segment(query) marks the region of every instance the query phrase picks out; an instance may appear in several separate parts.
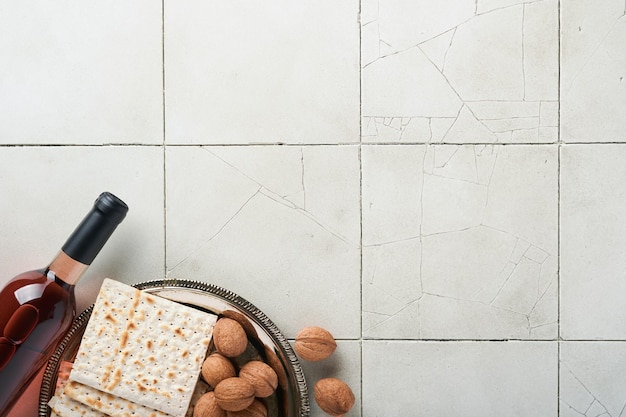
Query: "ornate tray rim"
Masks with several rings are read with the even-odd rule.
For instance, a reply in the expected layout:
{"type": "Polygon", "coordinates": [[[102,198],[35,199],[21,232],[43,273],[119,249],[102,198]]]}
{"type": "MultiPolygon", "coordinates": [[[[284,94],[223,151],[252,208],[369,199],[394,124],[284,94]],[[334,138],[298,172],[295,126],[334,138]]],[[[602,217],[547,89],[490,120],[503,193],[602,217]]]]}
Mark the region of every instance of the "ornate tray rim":
{"type": "MultiPolygon", "coordinates": [[[[281,350],[289,365],[289,372],[294,379],[296,392],[300,397],[295,400],[300,417],[308,417],[310,413],[310,403],[306,379],[298,359],[289,342],[274,323],[261,310],[245,299],[229,290],[215,285],[193,280],[179,279],[165,279],[140,282],[131,286],[141,290],[148,289],[179,289],[204,292],[222,299],[241,309],[255,319],[259,325],[263,327],[275,344],[281,350]]],[[[73,342],[77,334],[83,331],[93,311],[93,304],[76,317],[70,329],[57,348],[55,352],[47,363],[40,390],[38,410],[38,417],[49,417],[48,401],[54,394],[56,379],[60,362],[65,351],[69,344],[73,342]]]]}

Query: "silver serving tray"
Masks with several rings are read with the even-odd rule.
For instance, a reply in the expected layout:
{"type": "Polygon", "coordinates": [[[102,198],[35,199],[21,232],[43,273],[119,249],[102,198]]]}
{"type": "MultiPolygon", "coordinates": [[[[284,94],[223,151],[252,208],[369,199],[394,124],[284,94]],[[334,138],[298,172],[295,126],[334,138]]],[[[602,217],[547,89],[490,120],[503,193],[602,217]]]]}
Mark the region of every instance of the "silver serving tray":
{"type": "MultiPolygon", "coordinates": [[[[157,280],[134,285],[135,288],[205,311],[237,320],[245,328],[250,344],[242,360],[260,357],[273,367],[279,378],[279,386],[275,394],[265,400],[269,412],[268,417],[308,417],[310,413],[310,406],[306,380],[298,360],[290,344],[271,320],[262,312],[252,304],[234,293],[211,284],[185,280],[157,280]]],[[[50,410],[47,404],[54,394],[60,363],[66,360],[72,360],[78,349],[81,339],[93,310],[93,305],[77,317],[70,330],[48,363],[44,375],[40,392],[38,417],[49,417],[50,410]]]]}

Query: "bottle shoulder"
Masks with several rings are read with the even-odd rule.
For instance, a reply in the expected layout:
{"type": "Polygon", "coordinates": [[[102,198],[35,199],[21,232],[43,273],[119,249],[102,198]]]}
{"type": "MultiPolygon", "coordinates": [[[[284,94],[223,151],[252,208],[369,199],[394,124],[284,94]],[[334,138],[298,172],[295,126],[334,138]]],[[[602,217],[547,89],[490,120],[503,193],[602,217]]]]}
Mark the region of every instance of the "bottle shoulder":
{"type": "Polygon", "coordinates": [[[39,269],[33,270],[21,273],[10,279],[4,287],[3,292],[8,289],[16,289],[20,287],[28,285],[35,284],[45,283],[47,280],[45,273],[47,268],[41,268],[39,269]]]}
{"type": "Polygon", "coordinates": [[[45,268],[34,270],[22,273],[10,280],[2,290],[0,294],[0,302],[6,302],[10,299],[15,299],[20,305],[35,300],[41,299],[44,295],[53,294],[55,298],[63,298],[65,294],[72,294],[74,288],[60,280],[53,273],[45,268]]]}

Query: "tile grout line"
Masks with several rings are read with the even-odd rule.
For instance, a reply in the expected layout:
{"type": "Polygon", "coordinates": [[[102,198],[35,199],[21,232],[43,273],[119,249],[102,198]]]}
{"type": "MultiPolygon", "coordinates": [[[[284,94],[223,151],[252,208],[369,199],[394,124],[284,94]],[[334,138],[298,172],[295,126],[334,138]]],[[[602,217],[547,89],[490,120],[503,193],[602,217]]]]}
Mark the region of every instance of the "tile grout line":
{"type": "Polygon", "coordinates": [[[162,89],[162,146],[165,147],[166,143],[166,108],[165,104],[166,100],[165,91],[165,0],[161,0],[161,63],[162,81],[161,85],[162,89]]]}
{"type": "Polygon", "coordinates": [[[561,415],[560,405],[561,389],[561,293],[561,148],[562,144],[561,131],[561,43],[562,39],[561,34],[561,0],[557,0],[557,56],[558,60],[557,83],[558,113],[557,111],[557,359],[556,391],[557,395],[556,402],[557,416],[561,415]]]}
{"type": "MultiPolygon", "coordinates": [[[[440,343],[444,344],[457,343],[537,343],[555,344],[555,338],[538,339],[519,338],[509,339],[463,339],[459,338],[453,339],[438,339],[424,338],[418,339],[411,337],[404,338],[398,337],[393,338],[364,338],[363,341],[372,342],[399,342],[422,343],[440,343]]],[[[596,342],[606,343],[625,344],[626,341],[622,339],[568,339],[562,342],[588,343],[598,343],[596,342]]],[[[362,339],[336,338],[337,341],[358,341],[362,339]]]]}
{"type": "Polygon", "coordinates": [[[361,143],[357,142],[317,143],[216,143],[176,143],[166,144],[162,142],[160,143],[136,143],[126,142],[104,143],[0,143],[0,148],[31,148],[38,147],[42,148],[63,147],[88,147],[92,148],[101,147],[125,147],[129,148],[134,147],[157,147],[161,148],[165,146],[169,148],[232,147],[312,147],[331,147],[393,146],[494,146],[510,147],[529,146],[557,146],[561,148],[565,147],[587,146],[591,145],[596,146],[626,146],[626,141],[576,142],[566,142],[561,141],[551,142],[518,142],[514,143],[474,142],[459,143],[447,142],[367,142],[361,143]]]}
{"type": "Polygon", "coordinates": [[[363,399],[364,385],[363,381],[364,367],[363,311],[364,302],[363,281],[363,175],[362,152],[363,136],[362,115],[363,111],[362,98],[362,28],[361,24],[363,0],[358,0],[358,7],[357,19],[358,31],[358,66],[359,88],[359,133],[358,148],[359,170],[359,201],[360,223],[359,249],[360,261],[359,281],[360,295],[360,307],[359,311],[360,323],[359,329],[360,329],[359,339],[360,353],[360,403],[359,405],[360,415],[363,416],[363,399]]]}
{"type": "Polygon", "coordinates": [[[167,165],[166,160],[167,156],[166,151],[166,108],[165,103],[166,99],[165,90],[165,0],[161,0],[161,35],[162,81],[162,146],[163,168],[163,250],[164,257],[163,262],[164,279],[167,279],[168,272],[167,271],[167,165]]]}

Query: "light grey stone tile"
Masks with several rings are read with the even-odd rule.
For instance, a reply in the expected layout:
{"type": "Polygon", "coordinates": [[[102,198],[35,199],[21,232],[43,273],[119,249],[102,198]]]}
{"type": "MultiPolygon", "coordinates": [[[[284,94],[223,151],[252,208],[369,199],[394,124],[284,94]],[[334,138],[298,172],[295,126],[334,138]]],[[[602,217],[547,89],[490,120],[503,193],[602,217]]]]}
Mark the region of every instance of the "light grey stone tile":
{"type": "Polygon", "coordinates": [[[158,144],[163,142],[162,33],[161,3],[148,0],[129,2],[86,2],[67,0],[52,2],[41,0],[4,3],[0,8],[0,61],[2,65],[0,88],[0,143],[21,144],[104,144],[112,143],[158,144]]]}
{"type": "Polygon", "coordinates": [[[401,341],[363,341],[363,415],[378,417],[396,415],[455,417],[461,415],[475,417],[482,416],[509,415],[557,417],[558,372],[557,368],[558,356],[556,342],[435,342],[401,341]]]}
{"type": "Polygon", "coordinates": [[[195,1],[165,1],[165,37],[166,141],[170,143],[205,144],[290,143],[353,143],[359,141],[359,2],[355,0],[337,2],[330,0],[311,2],[294,2],[286,0],[262,3],[248,1],[210,2],[195,1]]]}
{"type": "MultiPolygon", "coordinates": [[[[436,2],[425,0],[409,2],[398,0],[363,0],[362,5],[362,141],[368,143],[555,143],[558,139],[557,129],[546,129],[540,122],[540,105],[557,103],[559,71],[558,4],[557,0],[533,1],[448,0],[436,2]]],[[[555,127],[558,120],[551,115],[550,126],[555,127]]]]}
{"type": "Polygon", "coordinates": [[[625,81],[626,53],[623,40],[626,36],[626,6],[622,0],[603,0],[590,7],[589,3],[582,0],[562,0],[561,5],[561,29],[562,35],[561,68],[561,140],[568,142],[626,142],[626,120],[623,116],[623,110],[626,106],[625,81]]]}
{"type": "Polygon", "coordinates": [[[360,334],[359,165],[358,146],[325,147],[273,146],[250,147],[194,147],[169,147],[166,154],[167,190],[167,277],[206,281],[227,288],[252,302],[263,311],[291,338],[312,318],[339,338],[358,338],[360,334]]]}
{"type": "Polygon", "coordinates": [[[626,337],[626,329],[623,324],[626,320],[626,312],[623,307],[623,295],[626,290],[626,261],[624,254],[626,247],[626,227],[622,217],[626,207],[626,188],[623,179],[626,175],[624,163],[626,159],[626,147],[619,145],[566,145],[561,150],[561,302],[561,336],[566,339],[622,339],[626,337]]]}
{"type": "Polygon", "coordinates": [[[487,339],[513,338],[528,339],[554,339],[557,335],[557,208],[557,146],[432,145],[426,146],[365,145],[362,152],[363,186],[363,333],[366,338],[487,339]]]}
{"type": "Polygon", "coordinates": [[[626,353],[626,342],[563,342],[560,349],[560,408],[562,416],[587,416],[618,417],[626,415],[626,383],[623,376],[626,371],[626,363],[623,358],[626,353]]]}

